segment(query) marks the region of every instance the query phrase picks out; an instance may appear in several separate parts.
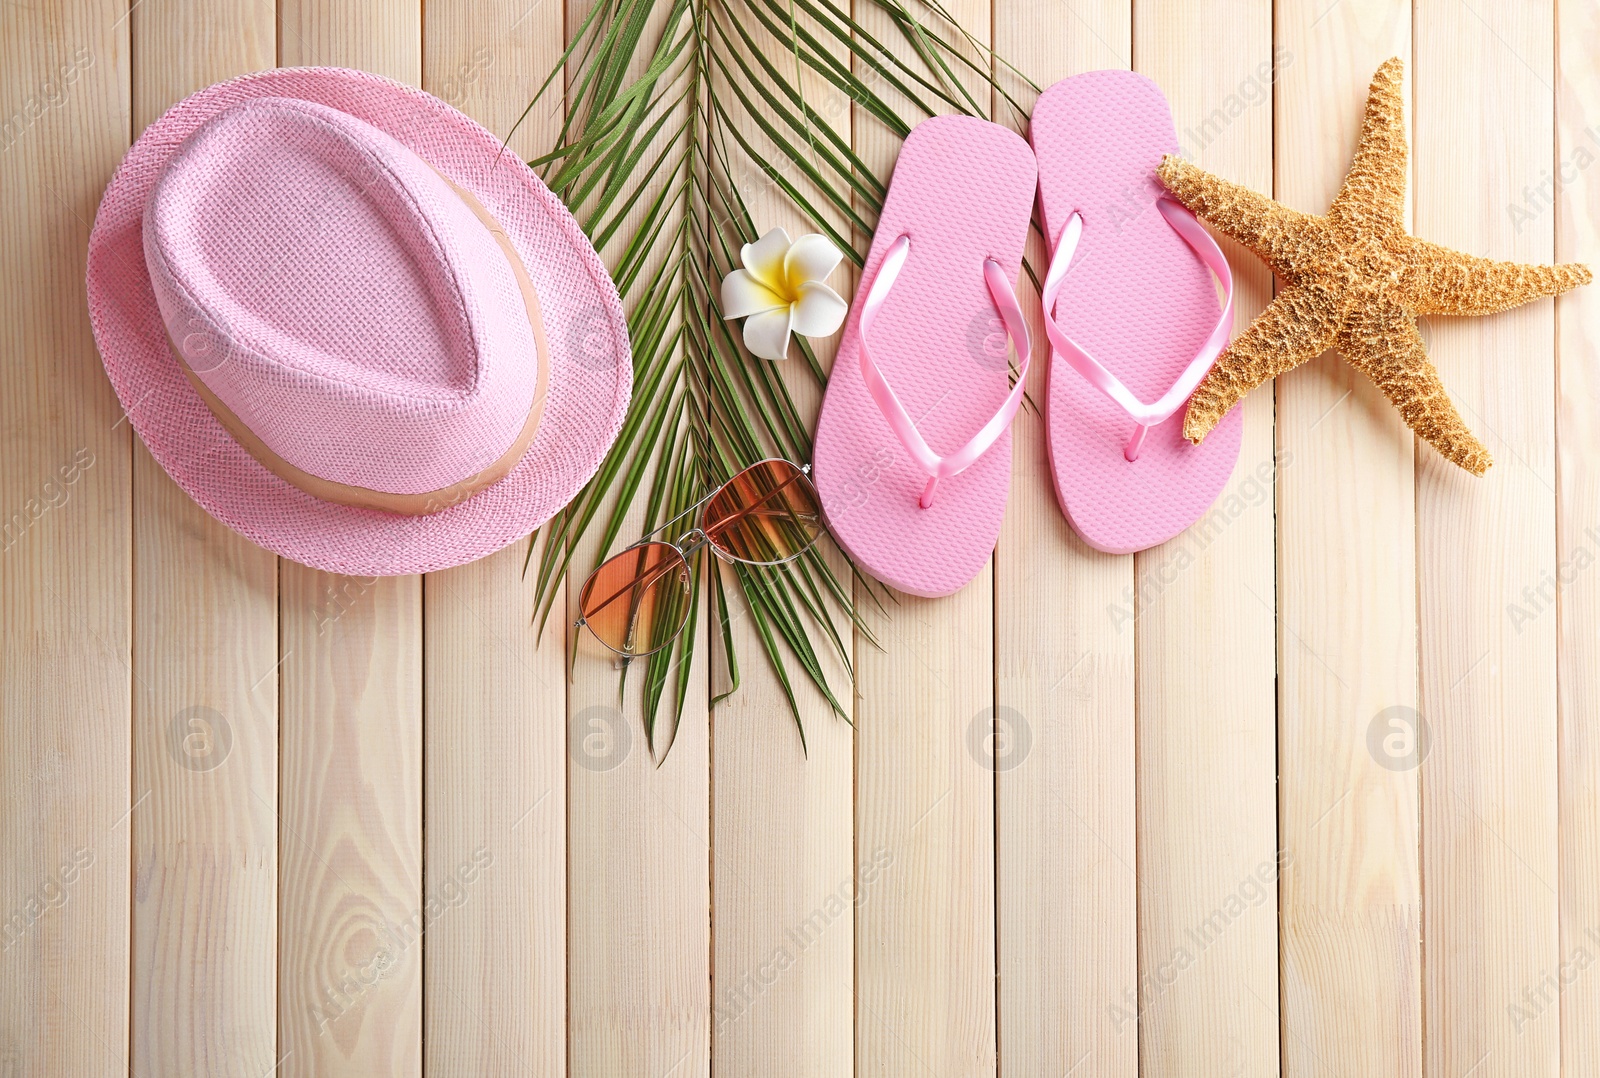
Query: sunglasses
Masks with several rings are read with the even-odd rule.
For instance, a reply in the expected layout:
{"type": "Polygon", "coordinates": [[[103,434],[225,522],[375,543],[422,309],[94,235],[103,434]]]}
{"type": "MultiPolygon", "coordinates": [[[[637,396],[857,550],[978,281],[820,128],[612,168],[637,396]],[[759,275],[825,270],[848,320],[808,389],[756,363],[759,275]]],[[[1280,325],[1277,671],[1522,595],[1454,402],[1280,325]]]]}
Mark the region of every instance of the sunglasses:
{"type": "Polygon", "coordinates": [[[625,658],[643,657],[670,645],[685,627],[692,600],[688,557],[707,544],[723,558],[752,565],[777,565],[799,557],[814,544],[823,530],[819,497],[808,475],[811,466],[800,467],[784,459],[767,459],[745,468],[693,506],[598,566],[580,590],[578,626],[586,626],[603,645],[625,658]],[[674,543],[649,539],[698,510],[697,523],[674,543]]]}

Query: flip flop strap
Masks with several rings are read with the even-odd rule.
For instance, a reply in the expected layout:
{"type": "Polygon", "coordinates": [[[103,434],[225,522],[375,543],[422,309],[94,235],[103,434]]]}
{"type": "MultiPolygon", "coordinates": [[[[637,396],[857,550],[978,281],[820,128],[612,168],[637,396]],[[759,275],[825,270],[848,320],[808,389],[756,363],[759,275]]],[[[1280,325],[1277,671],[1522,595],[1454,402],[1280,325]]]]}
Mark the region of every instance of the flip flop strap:
{"type": "Polygon", "coordinates": [[[1001,407],[961,449],[942,457],[932,450],[871,356],[867,338],[876,315],[884,303],[910,253],[910,237],[902,235],[896,239],[878,269],[862,305],[859,326],[860,367],[867,389],[891,428],[918,465],[931,476],[918,502],[923,509],[930,507],[938,480],[956,475],[973,464],[991,448],[1012,421],[1023,398],[1031,347],[1027,325],[1015,295],[999,264],[992,258],[984,259],[983,272],[990,296],[1004,323],[1006,332],[1020,359],[1016,381],[1001,407]]]}
{"type": "Polygon", "coordinates": [[[1045,327],[1054,355],[1059,355],[1080,375],[1126,412],[1137,427],[1124,452],[1126,460],[1135,460],[1149,427],[1165,421],[1189,399],[1228,342],[1232,326],[1233,281],[1228,263],[1212,237],[1185,207],[1163,196],[1156,205],[1168,223],[1220,280],[1225,295],[1222,310],[1209,336],[1181,375],[1158,401],[1148,404],[1140,400],[1108,369],[1066,335],[1054,319],[1057,298],[1083,231],[1082,216],[1074,211],[1061,232],[1041,293],[1045,327]]]}

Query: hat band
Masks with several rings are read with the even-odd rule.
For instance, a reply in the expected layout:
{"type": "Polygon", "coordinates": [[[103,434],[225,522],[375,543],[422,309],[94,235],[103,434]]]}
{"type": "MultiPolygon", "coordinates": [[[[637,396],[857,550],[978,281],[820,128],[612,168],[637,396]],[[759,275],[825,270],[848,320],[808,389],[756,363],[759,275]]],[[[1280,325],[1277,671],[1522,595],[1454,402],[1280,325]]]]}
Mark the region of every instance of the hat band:
{"type": "Polygon", "coordinates": [[[483,223],[504,253],[522,295],[537,353],[537,378],[534,396],[527,418],[514,442],[500,457],[478,472],[443,488],[417,493],[386,492],[334,481],[307,472],[279,456],[215,394],[208,385],[192,370],[168,332],[166,341],[184,374],[211,413],[248,454],[274,475],[313,497],[336,504],[412,516],[426,515],[451,508],[506,476],[524,456],[539,425],[545,404],[549,370],[548,350],[538,297],[523,262],[500,224],[470,192],[445,179],[468,207],[483,223]]]}

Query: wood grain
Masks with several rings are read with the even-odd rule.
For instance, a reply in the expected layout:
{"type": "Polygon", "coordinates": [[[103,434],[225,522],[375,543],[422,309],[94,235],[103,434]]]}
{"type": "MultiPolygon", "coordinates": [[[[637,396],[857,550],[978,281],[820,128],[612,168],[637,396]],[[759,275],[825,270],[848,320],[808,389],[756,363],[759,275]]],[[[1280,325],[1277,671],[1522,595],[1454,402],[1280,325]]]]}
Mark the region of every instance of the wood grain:
{"type": "MultiPolygon", "coordinates": [[[[629,672],[626,695],[619,698],[619,674],[612,657],[586,632],[571,634],[572,670],[568,691],[569,876],[571,900],[568,920],[570,1073],[576,1078],[686,1078],[710,1073],[710,866],[711,860],[706,607],[696,611],[696,665],[690,675],[682,725],[673,736],[670,691],[657,717],[657,755],[670,743],[670,751],[658,768],[645,739],[641,701],[642,663],[629,672]]],[[[576,550],[568,578],[567,623],[577,620],[576,594],[596,560],[598,526],[576,550]]],[[[632,69],[635,74],[647,63],[668,14],[668,5],[655,5],[632,69]]],[[[661,175],[634,204],[628,225],[635,225],[668,178],[661,175]]],[[[640,498],[621,533],[619,544],[631,543],[643,529],[643,506],[640,498]]],[[[588,9],[587,0],[573,0],[567,10],[567,27],[577,28],[588,9]]],[[[667,251],[653,255],[639,279],[648,281],[667,251]]],[[[682,219],[679,208],[672,208],[666,234],[682,219]]],[[[614,266],[618,249],[601,253],[614,266]]],[[[623,303],[630,310],[638,290],[623,303]]]]}
{"type": "Polygon", "coordinates": [[[424,1040],[429,1075],[563,1074],[566,1060],[566,832],[565,687],[559,626],[540,644],[528,613],[533,607],[533,580],[521,576],[523,552],[519,544],[484,560],[425,577],[426,735],[426,890],[450,908],[429,926],[426,942],[424,1040]]]}
{"type": "Polygon", "coordinates": [[[84,300],[85,251],[98,199],[128,144],[131,124],[127,24],[120,4],[79,2],[68,6],[8,7],[0,17],[0,101],[4,102],[0,184],[7,207],[0,223],[0,451],[0,511],[4,516],[0,555],[0,1074],[123,1075],[128,1067],[129,874],[131,625],[130,434],[95,351],[84,300]]]}
{"type": "MultiPolygon", "coordinates": [[[[1413,435],[1373,383],[1331,352],[1278,380],[1279,838],[1290,866],[1280,885],[1284,1073],[1302,1077],[1325,1073],[1417,1075],[1421,1072],[1420,893],[1418,843],[1413,435]]],[[[1369,80],[1384,59],[1410,56],[1410,4],[1349,0],[1325,12],[1307,5],[1279,5],[1274,196],[1294,209],[1323,214],[1342,181],[1356,148],[1369,80]]]]}
{"type": "MultiPolygon", "coordinates": [[[[1135,769],[1133,557],[1106,555],[1086,546],[1067,523],[1056,496],[1043,415],[1026,407],[1013,423],[1013,486],[995,562],[996,767],[995,800],[999,1071],[1006,1078],[1073,1073],[1133,1077],[1138,1071],[1138,1026],[1126,997],[1138,984],[1135,769]]],[[[1069,18],[1036,21],[1022,0],[995,0],[995,49],[1043,89],[1076,72],[1130,66],[1133,5],[1127,0],[1076,3],[1069,18]]],[[[1025,278],[1018,291],[1030,316],[1035,351],[1029,397],[1045,402],[1050,358],[1035,291],[1025,278]]],[[[1042,237],[1033,235],[1027,256],[1042,275],[1048,259],[1042,237]]],[[[1031,91],[1013,78],[1007,88],[1031,108],[1031,91]]]]}
{"type": "MultiPolygon", "coordinates": [[[[993,721],[994,573],[991,565],[955,595],[933,600],[894,593],[881,613],[858,584],[857,601],[881,648],[857,640],[856,845],[859,859],[876,858],[885,866],[868,900],[856,910],[856,1072],[863,1075],[935,1074],[959,1078],[995,1074],[994,771],[967,743],[975,723],[980,735],[993,721]]],[[[889,176],[899,141],[859,106],[854,109],[852,140],[857,154],[879,176],[889,176]]],[[[992,14],[988,0],[961,0],[945,7],[980,43],[989,43],[992,14]]],[[[854,13],[867,32],[899,49],[905,46],[880,11],[861,5],[854,13]]],[[[969,81],[968,90],[986,100],[987,87],[969,81]]]]}
{"type": "Polygon", "coordinates": [[[422,885],[420,577],[354,578],[318,573],[284,562],[281,576],[283,625],[279,967],[279,1072],[286,1075],[400,1075],[421,1073],[421,985],[425,932],[451,913],[452,896],[442,889],[425,894],[422,885]]]}
{"type": "MultiPolygon", "coordinates": [[[[1279,1063],[1274,726],[1273,424],[1271,395],[1260,390],[1243,401],[1245,428],[1237,466],[1204,525],[1135,557],[1135,593],[1139,598],[1137,635],[1140,1069],[1143,1075],[1270,1073],[1279,1063]]],[[[1245,89],[1270,66],[1272,11],[1266,0],[1203,9],[1171,0],[1141,0],[1134,13],[1133,67],[1161,85],[1171,105],[1180,142],[1202,167],[1261,192],[1272,190],[1271,106],[1259,97],[1248,103],[1245,89]]],[[[1235,328],[1242,331],[1270,295],[1270,275],[1252,255],[1224,241],[1235,279],[1235,328]]]]}
{"type": "Polygon", "coordinates": [[[278,0],[279,66],[326,65],[349,67],[384,75],[415,86],[421,82],[422,21],[420,0],[278,0]]]}
{"type": "MultiPolygon", "coordinates": [[[[781,686],[771,670],[731,568],[723,570],[742,685],[738,692],[717,706],[712,717],[712,906],[714,913],[712,1056],[714,1074],[728,1078],[757,1074],[779,1078],[847,1078],[854,1068],[854,916],[857,903],[870,902],[878,873],[869,850],[854,850],[852,797],[855,767],[852,730],[793,667],[805,736],[804,748],[781,686]]],[[[814,230],[733,139],[728,137],[729,161],[718,177],[741,195],[759,232],[782,226],[792,238],[814,230]]],[[[800,357],[796,340],[789,360],[772,367],[788,388],[808,431],[813,429],[823,390],[800,357]]],[[[808,71],[804,85],[807,102],[847,140],[851,134],[849,97],[808,71]]],[[[831,686],[845,707],[851,707],[851,674],[821,632],[811,634],[831,686]]],[[[795,67],[789,47],[748,19],[746,27],[771,63],[788,72],[795,67]]],[[[739,131],[771,161],[784,159],[753,119],[745,119],[739,131]]],[[[849,263],[842,263],[828,282],[844,296],[853,286],[849,263]]],[[[720,693],[732,682],[719,644],[712,677],[720,693]]],[[[839,580],[849,582],[849,563],[831,546],[827,556],[839,580]]],[[[811,341],[828,370],[837,337],[811,341]]],[[[826,205],[796,168],[789,173],[814,205],[826,205]]],[[[723,100],[734,99],[720,73],[711,81],[723,100]]],[[[840,634],[849,642],[852,627],[840,617],[840,634]]],[[[848,230],[843,214],[833,213],[832,225],[848,230]]],[[[816,33],[814,20],[801,18],[798,24],[816,33]]]]}
{"type": "MultiPolygon", "coordinates": [[[[318,572],[280,560],[281,685],[279,1049],[282,1075],[413,1075],[421,1073],[423,933],[454,911],[446,890],[424,891],[422,877],[422,593],[420,577],[356,578],[318,572]]],[[[412,84],[421,82],[421,5],[415,2],[358,3],[354,0],[286,0],[280,10],[280,66],[313,63],[355,66],[412,84]]]]}
{"type": "MultiPolygon", "coordinates": [[[[1417,548],[1422,714],[1439,735],[1421,775],[1424,918],[1424,1073],[1442,1078],[1467,1072],[1551,1074],[1559,1067],[1558,1007],[1519,1020],[1513,1009],[1559,965],[1556,720],[1556,617],[1520,621],[1507,610],[1555,568],[1554,318],[1548,299],[1490,318],[1432,320],[1430,353],[1463,418],[1494,453],[1495,466],[1479,480],[1420,448],[1417,473],[1417,548]]],[[[1507,211],[1550,167],[1553,148],[1553,28],[1549,4],[1476,9],[1430,0],[1415,6],[1416,232],[1425,239],[1477,255],[1546,263],[1553,257],[1553,214],[1517,231],[1507,211]]]]}
{"type": "MultiPolygon", "coordinates": [[[[1600,670],[1595,661],[1600,624],[1600,474],[1600,295],[1592,286],[1557,299],[1557,561],[1555,582],[1534,599],[1547,608],[1549,595],[1558,597],[1556,610],[1535,613],[1558,617],[1560,906],[1560,951],[1569,981],[1560,996],[1560,1073],[1571,1078],[1600,1071],[1600,980],[1587,965],[1600,951],[1600,670]]],[[[1600,137],[1600,74],[1593,60],[1600,47],[1600,7],[1565,0],[1557,5],[1556,135],[1557,169],[1553,174],[1556,259],[1600,264],[1600,137]]]]}
{"type": "MultiPolygon", "coordinates": [[[[424,577],[426,892],[451,896],[451,911],[428,928],[423,996],[425,1070],[430,1075],[563,1074],[566,1068],[566,798],[564,632],[552,624],[541,643],[533,620],[534,578],[523,574],[525,543],[517,542],[492,557],[424,577]]],[[[562,6],[514,0],[490,4],[446,0],[425,6],[424,87],[502,136],[509,132],[562,51],[562,6]]],[[[519,168],[553,141],[557,118],[539,111],[523,121],[500,167],[519,168]]]]}
{"type": "MultiPolygon", "coordinates": [[[[258,1077],[276,1063],[278,717],[276,557],[214,520],[171,480],[139,442],[134,447],[134,789],[148,798],[131,818],[135,882],[132,916],[132,1068],[134,1072],[258,1077]]],[[[147,0],[131,14],[134,130],[141,131],[180,99],[217,81],[275,64],[274,10],[256,0],[201,4],[182,0],[147,0]]]]}
{"type": "MultiPolygon", "coordinates": [[[[722,687],[702,616],[687,719],[659,770],[644,745],[635,671],[622,702],[608,654],[554,626],[537,642],[520,547],[425,580],[340,578],[277,561],[196,509],[137,443],[101,369],[84,310],[84,251],[99,197],[133,135],[192,89],[267,64],[353,64],[426,87],[501,133],[521,111],[588,2],[544,0],[67,0],[0,8],[0,601],[0,1076],[560,1074],[599,1078],[1068,1075],[1591,1075],[1600,1065],[1600,677],[1593,659],[1600,628],[1600,292],[1593,287],[1489,319],[1427,319],[1423,332],[1455,402],[1497,458],[1482,481],[1443,463],[1339,357],[1328,354],[1246,399],[1246,437],[1218,526],[1130,560],[1086,551],[1055,506],[1037,413],[1017,419],[1012,500],[992,571],[943,601],[903,598],[870,622],[884,650],[858,640],[854,731],[806,696],[808,759],[748,624],[738,622],[744,688],[708,717],[708,684],[722,687]],[[1368,732],[1389,707],[1416,708],[1432,741],[1414,770],[1373,752],[1368,732]],[[846,905],[770,984],[755,976],[832,897],[846,905]]],[[[1412,60],[1414,233],[1481,256],[1600,261],[1600,16],[1591,0],[1489,5],[1475,0],[1067,0],[960,0],[955,14],[1040,85],[1092,67],[1134,67],[1163,87],[1188,152],[1209,170],[1318,213],[1345,172],[1370,72],[1391,53],[1412,60]]],[[[898,143],[860,111],[841,107],[840,126],[874,168],[892,164],[898,143]]],[[[1238,327],[1262,307],[1271,281],[1254,256],[1225,244],[1238,281],[1238,327]]],[[[801,227],[758,182],[748,192],[759,223],[801,227]]],[[[545,146],[559,116],[524,120],[515,155],[545,146]]],[[[807,410],[818,396],[794,364],[783,373],[807,410]]],[[[889,41],[878,6],[854,13],[889,41]]]]}

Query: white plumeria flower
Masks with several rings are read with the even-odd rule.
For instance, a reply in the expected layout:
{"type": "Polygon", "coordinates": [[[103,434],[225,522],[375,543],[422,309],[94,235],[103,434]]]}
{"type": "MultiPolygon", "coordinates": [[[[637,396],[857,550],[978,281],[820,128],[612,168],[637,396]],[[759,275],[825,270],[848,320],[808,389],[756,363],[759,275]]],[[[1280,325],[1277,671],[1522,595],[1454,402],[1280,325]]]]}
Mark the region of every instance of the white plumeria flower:
{"type": "Polygon", "coordinates": [[[839,250],[821,234],[805,234],[792,242],[783,228],[773,228],[754,243],[744,245],[740,253],[744,268],[731,271],[722,282],[722,300],[725,319],[746,318],[742,337],[751,354],[773,361],[785,358],[791,331],[807,337],[827,336],[839,330],[847,312],[847,303],[823,281],[842,259],[839,250]]]}

